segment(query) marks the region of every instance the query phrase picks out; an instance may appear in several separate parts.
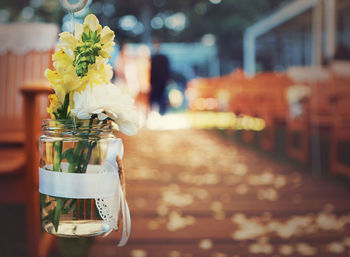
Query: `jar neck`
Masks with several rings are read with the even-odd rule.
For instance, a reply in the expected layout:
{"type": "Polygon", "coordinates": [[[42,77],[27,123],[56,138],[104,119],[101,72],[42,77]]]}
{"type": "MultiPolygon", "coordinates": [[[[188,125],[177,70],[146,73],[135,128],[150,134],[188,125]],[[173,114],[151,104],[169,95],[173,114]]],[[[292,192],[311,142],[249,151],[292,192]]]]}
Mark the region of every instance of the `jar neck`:
{"type": "Polygon", "coordinates": [[[107,120],[103,121],[100,121],[96,119],[92,120],[68,119],[61,120],[45,119],[42,125],[43,133],[48,136],[75,136],[82,137],[99,136],[103,136],[112,133],[112,125],[111,121],[107,120]]]}

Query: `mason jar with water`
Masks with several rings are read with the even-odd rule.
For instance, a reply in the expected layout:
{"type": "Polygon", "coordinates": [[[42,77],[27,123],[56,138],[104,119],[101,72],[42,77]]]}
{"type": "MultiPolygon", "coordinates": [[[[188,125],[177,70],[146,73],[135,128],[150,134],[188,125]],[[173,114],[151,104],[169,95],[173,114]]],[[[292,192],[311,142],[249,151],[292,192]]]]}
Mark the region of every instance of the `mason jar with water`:
{"type": "Polygon", "coordinates": [[[111,123],[106,120],[101,122],[97,119],[83,120],[43,120],[43,134],[39,139],[40,157],[39,182],[41,217],[42,226],[46,232],[59,236],[67,237],[94,236],[102,234],[118,228],[118,218],[121,204],[120,196],[121,190],[116,157],[123,155],[122,142],[114,136],[111,123]]]}

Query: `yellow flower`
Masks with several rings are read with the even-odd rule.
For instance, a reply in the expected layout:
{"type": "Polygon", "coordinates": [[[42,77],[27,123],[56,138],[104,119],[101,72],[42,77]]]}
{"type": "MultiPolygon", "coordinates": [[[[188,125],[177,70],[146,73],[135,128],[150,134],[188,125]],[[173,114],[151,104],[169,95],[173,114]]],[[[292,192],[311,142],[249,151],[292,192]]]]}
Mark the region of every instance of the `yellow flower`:
{"type": "Polygon", "coordinates": [[[62,102],[63,102],[66,94],[79,89],[82,85],[80,80],[78,76],[76,74],[75,69],[73,65],[68,65],[70,66],[65,66],[64,69],[60,69],[54,70],[47,69],[45,73],[46,78],[47,78],[58,97],[61,103],[62,102]]]}
{"type": "Polygon", "coordinates": [[[79,87],[76,91],[80,92],[84,90],[85,90],[86,86],[90,85],[93,86],[97,86],[103,84],[108,84],[112,78],[113,74],[112,68],[111,65],[107,64],[103,58],[99,57],[98,56],[96,63],[94,64],[89,65],[89,67],[87,75],[81,78],[81,83],[82,81],[81,87],[79,87]]]}
{"type": "Polygon", "coordinates": [[[63,73],[66,68],[72,65],[73,65],[73,58],[72,56],[68,56],[63,50],[59,50],[52,56],[52,60],[54,61],[53,65],[57,72],[58,71],[59,73],[63,73]]]}
{"type": "Polygon", "coordinates": [[[59,34],[60,37],[58,47],[66,53],[71,56],[74,55],[74,51],[78,43],[78,41],[73,35],[68,32],[63,32],[59,34]]]}
{"type": "Polygon", "coordinates": [[[59,107],[60,103],[59,104],[59,100],[56,94],[50,94],[48,97],[50,104],[48,108],[47,106],[47,111],[50,115],[53,120],[55,117],[54,112],[56,112],[58,107],[59,107]]]}
{"type": "Polygon", "coordinates": [[[65,91],[62,86],[61,83],[61,76],[55,71],[48,69],[46,69],[45,74],[45,76],[50,83],[56,94],[60,102],[63,102],[64,100],[65,95],[65,91]]]}
{"type": "Polygon", "coordinates": [[[99,21],[95,15],[91,14],[90,14],[86,16],[84,20],[84,30],[87,26],[91,31],[98,31],[96,32],[100,33],[102,29],[102,27],[99,23],[99,21]]]}
{"type": "Polygon", "coordinates": [[[57,101],[50,98],[52,103],[48,110],[52,117],[54,111],[57,110],[57,105],[62,104],[67,94],[70,96],[69,105],[74,107],[74,102],[71,97],[74,92],[82,92],[88,85],[93,86],[104,84],[108,84],[112,78],[113,73],[112,68],[107,62],[107,58],[111,56],[109,53],[113,50],[114,42],[114,32],[106,25],[103,29],[95,15],[91,14],[84,19],[84,24],[76,23],[74,35],[70,33],[66,32],[61,33],[58,46],[59,50],[52,56],[54,63],[54,70],[46,69],[45,74],[56,94],[57,101]]]}
{"type": "Polygon", "coordinates": [[[102,46],[102,50],[100,50],[100,52],[103,51],[108,53],[108,57],[110,57],[109,54],[113,49],[114,43],[114,39],[115,35],[113,31],[107,26],[105,26],[101,32],[101,38],[100,42],[102,46]]]}
{"type": "Polygon", "coordinates": [[[77,40],[81,40],[81,36],[83,32],[84,28],[83,24],[79,23],[76,23],[75,26],[75,30],[74,35],[77,40]]]}

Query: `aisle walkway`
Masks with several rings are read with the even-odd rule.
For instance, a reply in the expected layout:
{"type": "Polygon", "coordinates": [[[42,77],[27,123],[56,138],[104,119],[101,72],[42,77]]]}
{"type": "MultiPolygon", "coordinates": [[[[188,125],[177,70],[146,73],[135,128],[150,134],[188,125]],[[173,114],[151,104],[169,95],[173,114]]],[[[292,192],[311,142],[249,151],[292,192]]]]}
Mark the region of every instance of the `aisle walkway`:
{"type": "Polygon", "coordinates": [[[132,235],[127,246],[122,248],[116,247],[120,233],[113,233],[105,238],[97,238],[89,250],[89,257],[131,256],[136,257],[184,257],[281,256],[350,256],[350,190],[323,180],[315,179],[290,167],[275,163],[270,159],[264,158],[245,148],[222,138],[213,132],[186,130],[156,132],[143,129],[137,136],[127,139],[125,164],[127,175],[127,197],[132,211],[132,235]]]}

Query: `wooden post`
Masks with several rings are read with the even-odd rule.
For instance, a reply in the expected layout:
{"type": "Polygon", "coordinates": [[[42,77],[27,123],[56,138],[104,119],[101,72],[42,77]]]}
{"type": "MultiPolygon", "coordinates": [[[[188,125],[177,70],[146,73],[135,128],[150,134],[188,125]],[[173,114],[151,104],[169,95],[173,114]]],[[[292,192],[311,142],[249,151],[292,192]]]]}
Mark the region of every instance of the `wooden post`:
{"type": "Polygon", "coordinates": [[[312,42],[311,40],[312,48],[312,65],[315,66],[321,66],[322,62],[322,16],[322,2],[318,1],[315,6],[312,12],[312,42]]]}
{"type": "Polygon", "coordinates": [[[337,30],[336,13],[336,0],[324,0],[324,4],[325,8],[324,12],[325,18],[325,39],[326,46],[325,51],[325,55],[328,61],[332,61],[333,58],[335,53],[336,47],[336,34],[337,30]]]}
{"type": "Polygon", "coordinates": [[[52,91],[48,86],[36,83],[22,85],[21,91],[24,97],[23,107],[25,135],[25,153],[26,157],[25,172],[25,192],[27,192],[26,198],[27,204],[26,214],[27,220],[26,219],[27,227],[27,235],[28,257],[37,257],[44,253],[38,249],[43,248],[47,248],[48,240],[43,240],[43,245],[40,245],[41,232],[39,200],[38,181],[39,156],[38,145],[38,126],[41,122],[39,100],[40,94],[45,93],[47,94],[52,91]]]}

